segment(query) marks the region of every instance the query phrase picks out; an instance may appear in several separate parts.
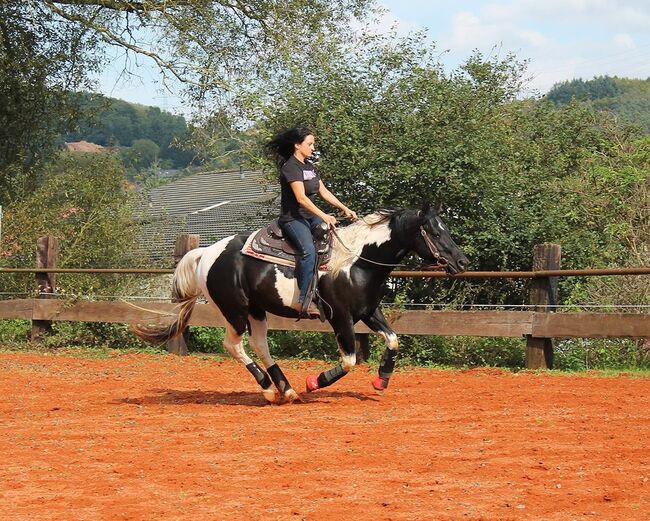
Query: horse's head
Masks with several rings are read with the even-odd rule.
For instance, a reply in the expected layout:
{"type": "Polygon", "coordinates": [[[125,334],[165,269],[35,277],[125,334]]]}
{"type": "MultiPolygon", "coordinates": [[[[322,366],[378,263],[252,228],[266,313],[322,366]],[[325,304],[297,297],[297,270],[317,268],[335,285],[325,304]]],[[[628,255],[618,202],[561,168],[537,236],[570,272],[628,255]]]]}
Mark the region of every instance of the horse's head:
{"type": "Polygon", "coordinates": [[[453,240],[447,227],[439,216],[436,210],[426,207],[417,214],[418,236],[415,241],[414,250],[425,262],[445,270],[451,274],[463,273],[470,262],[461,249],[453,240]]]}

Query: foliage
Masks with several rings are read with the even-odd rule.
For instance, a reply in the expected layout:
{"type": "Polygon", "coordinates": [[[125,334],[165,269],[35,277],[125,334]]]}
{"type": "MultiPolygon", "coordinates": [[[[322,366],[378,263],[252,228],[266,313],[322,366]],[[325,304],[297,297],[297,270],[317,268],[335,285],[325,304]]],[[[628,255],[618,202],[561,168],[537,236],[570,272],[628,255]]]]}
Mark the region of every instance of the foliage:
{"type": "Polygon", "coordinates": [[[135,3],[118,0],[68,0],[64,2],[29,0],[26,8],[41,17],[47,15],[55,19],[71,23],[89,33],[99,35],[112,46],[120,48],[130,57],[136,56],[153,61],[163,74],[163,84],[180,81],[186,84],[197,100],[212,91],[226,93],[234,83],[259,78],[278,66],[297,49],[306,52],[335,40],[347,31],[349,22],[356,17],[362,17],[372,4],[371,0],[276,0],[255,3],[196,0],[143,0],[135,3]]]}
{"type": "MultiPolygon", "coordinates": [[[[520,338],[449,337],[399,335],[399,367],[411,366],[436,366],[461,368],[484,367],[500,367],[512,369],[524,369],[526,341],[520,338]]],[[[613,369],[617,370],[650,369],[650,353],[646,344],[641,341],[625,339],[571,339],[555,341],[554,365],[556,370],[573,371],[613,369]]],[[[315,359],[333,363],[338,359],[335,339],[331,333],[284,331],[270,331],[269,336],[269,345],[272,355],[279,359],[315,359]]],[[[192,327],[190,339],[190,349],[194,352],[227,354],[223,347],[224,328],[192,327]]],[[[371,353],[370,364],[378,364],[385,348],[384,339],[372,334],[370,340],[371,353]]],[[[251,352],[245,336],[245,348],[251,352]]]]}
{"type": "MultiPolygon", "coordinates": [[[[269,331],[268,340],[270,350],[275,358],[313,358],[323,360],[334,360],[339,356],[335,347],[336,343],[333,334],[329,333],[274,331],[269,331]]],[[[190,332],[189,348],[193,351],[206,353],[227,354],[223,347],[224,333],[224,328],[200,327],[191,327],[190,332]]],[[[244,339],[246,349],[251,352],[247,335],[244,339]]]]}
{"type": "MultiPolygon", "coordinates": [[[[54,151],[56,136],[71,131],[78,117],[79,100],[70,93],[92,91],[92,77],[106,61],[106,48],[113,47],[124,51],[124,76],[136,74],[135,66],[141,58],[152,61],[163,73],[162,85],[177,81],[187,87],[187,93],[200,105],[210,95],[228,96],[229,88],[237,82],[261,81],[297,48],[308,52],[311,47],[322,47],[336,41],[352,18],[364,16],[373,0],[276,0],[250,5],[245,2],[186,0],[128,2],[120,0],[67,0],[63,2],[48,0],[7,0],[0,3],[0,175],[0,204],[6,206],[20,194],[37,188],[42,181],[42,168],[31,168],[49,159],[54,151]],[[302,30],[286,30],[298,26],[302,30]]],[[[162,143],[161,157],[178,163],[183,153],[162,143]]]]}
{"type": "Polygon", "coordinates": [[[573,339],[556,342],[554,350],[554,365],[558,370],[576,371],[591,370],[596,369],[601,370],[605,369],[614,370],[650,369],[650,353],[647,346],[641,340],[619,339],[573,339]]]}
{"type": "MultiPolygon", "coordinates": [[[[97,349],[136,349],[140,351],[165,351],[164,347],[156,349],[134,337],[127,326],[123,324],[95,323],[86,322],[52,322],[52,333],[39,339],[38,346],[42,348],[65,348],[76,347],[83,348],[85,352],[97,349]]],[[[28,342],[32,349],[33,345],[29,340],[31,336],[31,322],[23,320],[2,320],[0,324],[0,344],[15,346],[20,346],[28,342]]]]}
{"type": "MultiPolygon", "coordinates": [[[[433,365],[451,367],[480,367],[485,366],[515,368],[524,368],[525,340],[508,338],[456,337],[416,336],[402,335],[399,337],[400,347],[399,356],[400,364],[411,365],[433,365]]],[[[384,349],[383,343],[375,338],[373,356],[380,356],[384,349]]]]}
{"type": "MultiPolygon", "coordinates": [[[[241,95],[238,108],[248,119],[260,122],[253,131],[257,147],[248,147],[251,161],[262,156],[261,144],[280,128],[302,123],[314,129],[321,154],[320,170],[327,185],[360,214],[385,206],[415,206],[424,200],[444,202],[443,217],[469,257],[472,270],[500,271],[531,270],[533,245],[550,241],[563,246],[563,268],[578,268],[620,264],[628,244],[616,231],[618,201],[625,199],[633,205],[632,195],[642,181],[641,170],[630,170],[625,158],[612,151],[614,134],[626,148],[636,135],[605,116],[597,115],[591,107],[575,101],[559,108],[546,101],[516,99],[525,75],[525,65],[509,56],[500,61],[475,55],[457,70],[445,75],[437,61],[435,50],[416,37],[397,42],[379,36],[351,42],[354,51],[315,56],[318,62],[302,64],[263,91],[241,95]],[[607,184],[603,176],[605,163],[608,177],[618,181],[607,184]]],[[[428,283],[413,281],[398,282],[392,296],[418,302],[516,304],[527,304],[527,283],[498,281],[479,284],[461,281],[436,281],[434,293],[428,283]]],[[[563,282],[563,297],[571,293],[573,281],[563,282]]]]}
{"type": "Polygon", "coordinates": [[[160,147],[154,142],[148,139],[138,139],[133,142],[132,146],[126,149],[123,149],[121,155],[126,167],[138,171],[152,167],[157,162],[160,152],[160,147]]]}
{"type": "MultiPolygon", "coordinates": [[[[108,154],[61,154],[57,160],[44,169],[44,184],[38,189],[24,195],[22,199],[6,209],[3,224],[2,265],[17,267],[35,266],[35,245],[38,237],[49,235],[57,237],[60,242],[58,265],[80,268],[101,267],[133,267],[149,263],[139,255],[136,248],[140,229],[132,217],[136,194],[128,188],[122,167],[116,158],[108,154]]],[[[74,294],[95,294],[103,287],[114,287],[129,280],[85,275],[59,276],[58,290],[74,294]]],[[[11,283],[7,276],[1,279],[5,291],[22,291],[32,285],[23,277],[15,277],[11,283]]]]}
{"type": "Polygon", "coordinates": [[[87,74],[93,72],[99,63],[91,51],[98,43],[96,35],[91,35],[83,28],[73,23],[55,19],[50,12],[41,5],[30,6],[31,2],[0,2],[0,204],[7,205],[23,192],[34,189],[41,180],[38,175],[41,170],[35,167],[50,155],[54,148],[56,136],[70,127],[76,115],[75,107],[65,93],[71,90],[88,87],[87,74]],[[84,63],[86,73],[80,74],[78,63],[84,63]],[[64,61],[70,66],[61,66],[64,61]]]}
{"type": "Polygon", "coordinates": [[[181,168],[190,165],[196,152],[190,150],[185,150],[182,144],[186,138],[187,125],[184,117],[160,110],[158,107],[144,106],[98,95],[86,94],[77,94],[71,97],[79,106],[80,116],[76,129],[62,137],[65,142],[84,140],[108,147],[119,147],[126,158],[127,168],[141,169],[149,166],[158,158],[172,168],[181,168]],[[158,148],[154,159],[149,151],[146,155],[150,157],[142,164],[132,158],[142,156],[142,141],[155,144],[158,148]]]}
{"type": "Polygon", "coordinates": [[[650,78],[644,80],[601,76],[590,80],[576,79],[555,84],[547,94],[546,98],[558,105],[566,104],[575,99],[591,103],[595,109],[614,113],[624,122],[635,124],[640,126],[646,134],[650,133],[650,78]]]}

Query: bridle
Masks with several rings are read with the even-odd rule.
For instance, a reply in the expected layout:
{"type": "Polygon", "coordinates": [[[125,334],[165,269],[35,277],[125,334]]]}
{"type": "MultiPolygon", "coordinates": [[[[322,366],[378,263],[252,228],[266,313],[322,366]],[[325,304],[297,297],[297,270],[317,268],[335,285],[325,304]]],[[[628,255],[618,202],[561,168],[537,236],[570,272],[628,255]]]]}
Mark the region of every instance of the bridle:
{"type": "Polygon", "coordinates": [[[428,249],[436,261],[435,267],[439,269],[444,269],[448,262],[444,257],[442,257],[438,249],[434,243],[425,229],[424,225],[420,225],[420,232],[428,249]]]}

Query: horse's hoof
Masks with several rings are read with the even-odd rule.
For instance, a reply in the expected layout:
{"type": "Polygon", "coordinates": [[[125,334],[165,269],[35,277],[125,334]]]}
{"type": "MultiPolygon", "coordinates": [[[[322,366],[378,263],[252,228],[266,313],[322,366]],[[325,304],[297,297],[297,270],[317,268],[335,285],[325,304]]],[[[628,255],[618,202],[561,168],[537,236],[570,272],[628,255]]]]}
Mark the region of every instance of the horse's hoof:
{"type": "Polygon", "coordinates": [[[268,403],[273,404],[278,403],[280,400],[280,396],[279,392],[275,389],[274,388],[271,388],[267,389],[261,390],[264,397],[268,403]]]}
{"type": "Polygon", "coordinates": [[[309,392],[314,392],[319,390],[320,388],[318,382],[318,376],[314,374],[310,375],[308,375],[306,379],[306,391],[309,392]]]}
{"type": "Polygon", "coordinates": [[[285,402],[292,403],[295,401],[302,401],[300,397],[296,392],[294,389],[290,389],[286,391],[285,390],[284,397],[285,402]]]}
{"type": "Polygon", "coordinates": [[[374,379],[373,379],[371,383],[375,391],[379,394],[383,394],[385,391],[388,385],[388,379],[379,376],[374,379]]]}

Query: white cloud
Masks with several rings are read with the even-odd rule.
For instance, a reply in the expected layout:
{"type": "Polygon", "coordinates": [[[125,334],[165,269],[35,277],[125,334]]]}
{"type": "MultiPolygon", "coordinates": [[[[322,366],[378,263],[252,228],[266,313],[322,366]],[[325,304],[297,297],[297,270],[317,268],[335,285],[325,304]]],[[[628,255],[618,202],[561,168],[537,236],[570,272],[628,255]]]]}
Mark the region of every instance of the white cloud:
{"type": "Polygon", "coordinates": [[[548,0],[541,2],[534,0],[512,0],[506,4],[513,8],[518,14],[518,18],[523,21],[546,23],[562,26],[566,29],[572,27],[580,29],[596,26],[600,26],[609,30],[646,32],[650,26],[650,2],[637,0],[548,0]]]}
{"type": "Polygon", "coordinates": [[[352,29],[358,32],[363,29],[375,34],[382,34],[395,33],[400,36],[406,36],[406,35],[423,29],[423,26],[395,17],[390,10],[384,6],[380,6],[380,10],[378,14],[374,16],[368,23],[361,24],[357,21],[353,20],[352,25],[352,29]]]}
{"type": "Polygon", "coordinates": [[[495,47],[501,56],[505,52],[514,52],[518,58],[529,60],[529,71],[532,77],[531,88],[545,93],[554,83],[577,77],[588,78],[605,74],[632,77],[650,77],[650,62],[647,58],[650,47],[650,2],[630,0],[549,0],[542,2],[535,0],[506,0],[489,2],[471,9],[464,7],[452,15],[448,24],[449,30],[436,36],[439,46],[450,50],[449,55],[456,61],[454,65],[463,61],[476,48],[485,55],[493,55],[495,47]]]}
{"type": "Polygon", "coordinates": [[[613,37],[613,42],[615,47],[623,49],[635,49],[636,47],[635,43],[633,39],[630,35],[625,33],[617,34],[613,37]]]}
{"type": "Polygon", "coordinates": [[[482,19],[470,12],[460,12],[453,17],[451,32],[447,38],[443,37],[444,46],[454,50],[462,50],[466,51],[476,48],[483,49],[486,44],[491,46],[502,39],[503,34],[499,25],[485,23],[482,19]]]}
{"type": "Polygon", "coordinates": [[[520,40],[526,42],[535,47],[539,47],[549,45],[550,43],[549,39],[539,32],[532,30],[521,30],[516,33],[520,40]]]}

